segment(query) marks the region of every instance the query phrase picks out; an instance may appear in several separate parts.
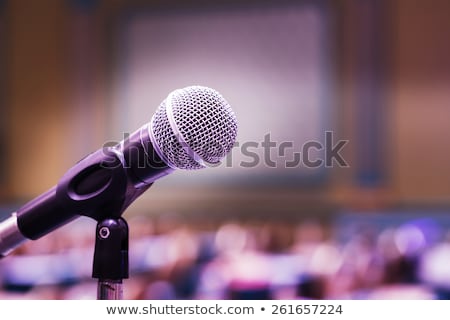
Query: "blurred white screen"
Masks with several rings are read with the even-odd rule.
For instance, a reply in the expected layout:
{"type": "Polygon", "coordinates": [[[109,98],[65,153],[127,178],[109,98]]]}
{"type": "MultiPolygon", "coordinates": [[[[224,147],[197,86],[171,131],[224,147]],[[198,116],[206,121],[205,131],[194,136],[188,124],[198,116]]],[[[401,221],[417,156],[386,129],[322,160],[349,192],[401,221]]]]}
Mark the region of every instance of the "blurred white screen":
{"type": "MultiPolygon", "coordinates": [[[[245,153],[241,148],[234,148],[230,158],[217,168],[195,171],[195,178],[186,179],[188,184],[259,183],[278,181],[291,183],[306,181],[323,173],[323,168],[310,169],[301,164],[286,169],[286,163],[294,159],[293,151],[299,152],[306,141],[323,141],[327,123],[329,92],[328,82],[329,72],[326,27],[326,15],[322,7],[302,4],[293,5],[199,10],[188,10],[149,12],[130,15],[124,23],[121,34],[113,120],[115,132],[132,132],[149,120],[159,104],[172,90],[191,85],[204,85],[218,90],[232,106],[238,119],[238,140],[240,145],[251,142],[245,153]],[[278,146],[281,142],[293,142],[293,147],[285,150],[283,157],[277,147],[271,150],[270,158],[277,164],[272,168],[264,159],[264,149],[261,144],[268,133],[278,146]],[[256,162],[256,155],[260,160],[255,166],[250,164],[256,162]]],[[[194,173],[179,171],[164,180],[163,184],[178,184],[186,182],[185,176],[194,173]]],[[[311,161],[323,156],[323,151],[309,154],[311,161]]]]}

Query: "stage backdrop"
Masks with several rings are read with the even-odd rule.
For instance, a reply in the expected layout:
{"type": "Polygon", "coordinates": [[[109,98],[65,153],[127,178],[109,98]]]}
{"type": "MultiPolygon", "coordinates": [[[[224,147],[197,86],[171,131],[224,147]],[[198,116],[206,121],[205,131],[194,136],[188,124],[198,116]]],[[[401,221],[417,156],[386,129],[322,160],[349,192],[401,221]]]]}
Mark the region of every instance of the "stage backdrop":
{"type": "MultiPolygon", "coordinates": [[[[325,142],[325,131],[333,129],[329,121],[333,97],[330,82],[332,71],[330,61],[329,20],[326,2],[302,1],[279,5],[224,5],[217,7],[171,10],[165,8],[130,11],[124,16],[119,29],[117,45],[118,52],[114,89],[111,136],[122,139],[118,132],[131,132],[148,121],[161,101],[174,89],[197,84],[211,87],[221,92],[235,110],[239,124],[238,139],[240,146],[234,149],[230,158],[218,168],[196,172],[195,179],[184,179],[191,173],[180,171],[157,184],[241,185],[245,184],[256,185],[267,184],[294,185],[323,183],[328,171],[322,166],[314,169],[306,168],[304,164],[293,164],[294,152],[301,152],[302,145],[309,141],[325,142]],[[270,158],[275,164],[265,161],[263,142],[268,136],[278,144],[292,141],[293,147],[282,152],[277,148],[272,149],[270,158]],[[241,148],[246,143],[246,152],[241,148]]],[[[311,151],[308,158],[313,161],[323,157],[323,151],[311,151]]]]}

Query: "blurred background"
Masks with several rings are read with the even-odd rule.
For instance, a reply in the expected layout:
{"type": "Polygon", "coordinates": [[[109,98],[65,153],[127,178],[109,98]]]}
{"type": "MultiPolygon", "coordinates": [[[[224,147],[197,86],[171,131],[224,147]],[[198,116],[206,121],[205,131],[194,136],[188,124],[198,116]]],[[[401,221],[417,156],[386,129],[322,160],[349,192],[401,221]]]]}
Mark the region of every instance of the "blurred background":
{"type": "MultiPolygon", "coordinates": [[[[297,1],[109,0],[2,0],[0,10],[0,220],[53,185],[78,159],[108,143],[119,140],[150,120],[158,105],[174,89],[195,84],[209,86],[221,92],[236,112],[239,124],[238,146],[220,167],[197,171],[178,172],[158,181],[123,214],[130,225],[130,278],[124,282],[126,299],[446,299],[450,297],[450,155],[447,139],[450,135],[450,45],[448,39],[450,2],[443,0],[301,0],[297,1]],[[335,161],[313,168],[291,162],[304,144],[313,141],[325,147],[309,155],[311,160],[326,159],[326,151],[340,141],[347,141],[340,153],[347,165],[335,161]],[[268,134],[275,143],[291,142],[293,147],[284,153],[273,147],[266,162],[263,143],[268,134]],[[326,131],[333,134],[332,142],[326,139],[326,131]]],[[[91,278],[95,221],[81,218],[37,241],[30,242],[0,262],[0,299],[96,299],[96,281],[91,278]]]]}

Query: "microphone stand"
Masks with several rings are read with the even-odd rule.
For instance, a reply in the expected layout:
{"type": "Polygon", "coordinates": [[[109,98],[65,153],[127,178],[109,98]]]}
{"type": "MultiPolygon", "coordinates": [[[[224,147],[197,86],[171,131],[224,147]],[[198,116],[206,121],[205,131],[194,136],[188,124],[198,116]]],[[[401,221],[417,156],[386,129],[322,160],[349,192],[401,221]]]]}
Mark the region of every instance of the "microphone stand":
{"type": "Polygon", "coordinates": [[[118,146],[100,149],[80,160],[77,164],[67,171],[56,185],[43,194],[24,205],[7,222],[0,225],[0,258],[8,253],[27,239],[35,240],[76,218],[80,215],[92,218],[97,221],[95,247],[92,277],[98,279],[98,289],[97,296],[99,300],[123,299],[123,280],[129,277],[128,253],[129,245],[129,235],[127,222],[121,216],[127,207],[151,186],[156,179],[168,174],[174,170],[161,160],[148,157],[146,150],[153,150],[150,139],[146,138],[147,143],[145,147],[141,140],[141,131],[138,130],[118,146]]]}
{"type": "Polygon", "coordinates": [[[93,270],[92,277],[98,279],[97,300],[123,300],[123,285],[122,280],[128,278],[129,274],[128,253],[129,236],[127,222],[121,217],[119,218],[109,218],[98,222],[96,229],[96,239],[94,255],[93,270]]]}

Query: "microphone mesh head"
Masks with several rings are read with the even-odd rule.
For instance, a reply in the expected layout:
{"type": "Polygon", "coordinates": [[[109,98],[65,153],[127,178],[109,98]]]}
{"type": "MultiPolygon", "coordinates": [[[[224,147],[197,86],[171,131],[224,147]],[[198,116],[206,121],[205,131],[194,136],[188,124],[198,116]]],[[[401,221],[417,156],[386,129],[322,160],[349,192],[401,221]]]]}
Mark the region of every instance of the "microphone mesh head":
{"type": "Polygon", "coordinates": [[[192,86],[173,91],[159,106],[151,121],[151,129],[152,143],[155,144],[160,157],[171,167],[181,169],[199,169],[205,167],[204,162],[212,164],[218,163],[232,148],[235,142],[237,133],[237,123],[235,115],[227,101],[216,91],[210,88],[199,86],[192,86]]]}

